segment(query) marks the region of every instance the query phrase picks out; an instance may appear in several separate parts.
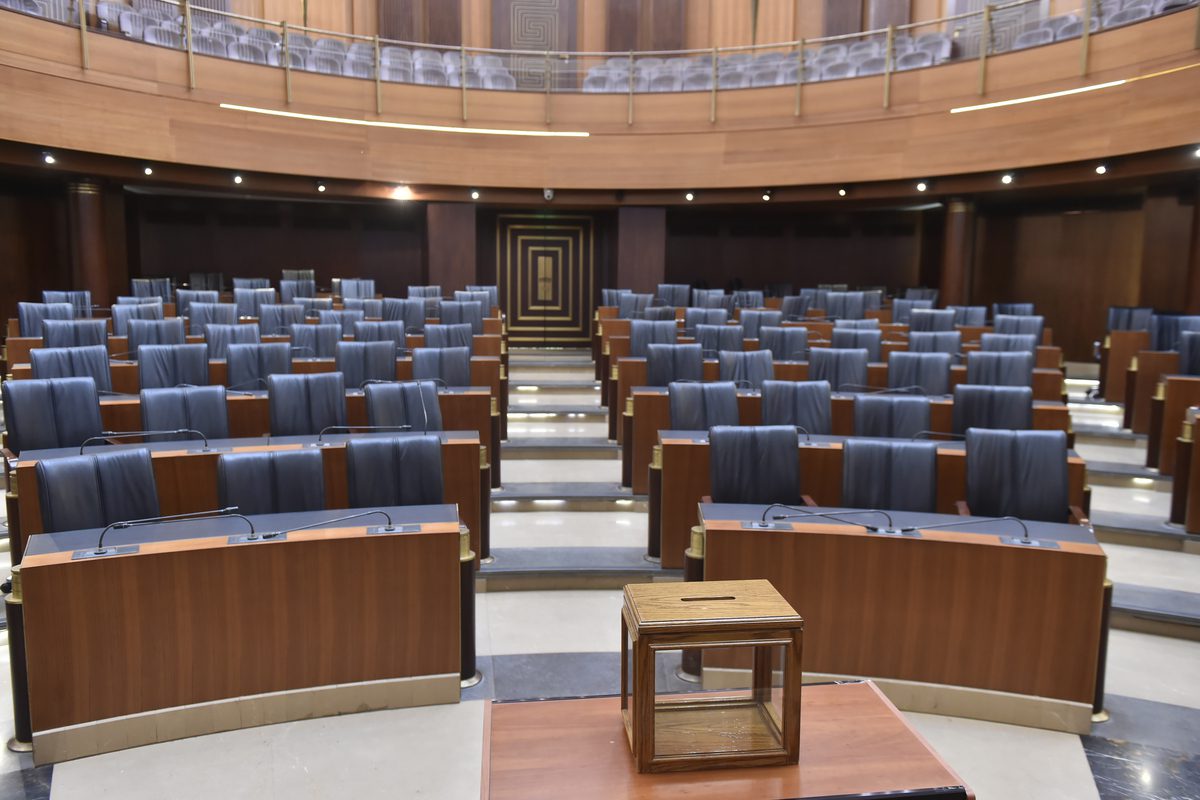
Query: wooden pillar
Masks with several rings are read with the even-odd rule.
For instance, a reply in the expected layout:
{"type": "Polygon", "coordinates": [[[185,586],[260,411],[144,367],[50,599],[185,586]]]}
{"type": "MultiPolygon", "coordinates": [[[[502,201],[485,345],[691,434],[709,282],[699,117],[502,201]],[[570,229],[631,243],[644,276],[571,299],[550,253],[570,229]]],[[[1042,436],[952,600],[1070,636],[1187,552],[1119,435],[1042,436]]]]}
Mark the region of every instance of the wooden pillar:
{"type": "Polygon", "coordinates": [[[968,297],[967,276],[973,257],[975,209],[971,202],[958,198],[950,199],[947,207],[940,281],[940,301],[942,305],[962,305],[967,303],[968,297]]]}
{"type": "Polygon", "coordinates": [[[1200,182],[1197,182],[1193,195],[1193,207],[1190,246],[1189,245],[1186,297],[1186,311],[1190,314],[1200,313],[1200,182]]]}
{"type": "Polygon", "coordinates": [[[102,304],[111,301],[110,294],[103,190],[100,184],[92,181],[81,181],[68,184],[68,224],[71,260],[71,289],[92,291],[93,303],[102,304]]]}
{"type": "Polygon", "coordinates": [[[428,269],[428,282],[433,285],[440,285],[447,296],[452,296],[452,291],[464,289],[466,285],[476,283],[476,206],[471,203],[429,203],[426,210],[428,269]]]}
{"type": "Polygon", "coordinates": [[[666,241],[666,209],[661,207],[621,207],[618,212],[617,272],[615,286],[632,289],[636,292],[653,293],[665,277],[666,241]]]}

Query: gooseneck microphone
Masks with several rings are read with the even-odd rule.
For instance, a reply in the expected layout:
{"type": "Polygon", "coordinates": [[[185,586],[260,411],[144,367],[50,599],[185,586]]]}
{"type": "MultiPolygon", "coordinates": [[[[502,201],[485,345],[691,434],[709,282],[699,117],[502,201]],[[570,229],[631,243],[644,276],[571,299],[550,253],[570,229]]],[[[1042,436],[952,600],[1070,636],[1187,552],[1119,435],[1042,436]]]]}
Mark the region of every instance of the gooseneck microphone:
{"type": "Polygon", "coordinates": [[[380,508],[365,511],[330,519],[323,520],[304,525],[288,528],[280,533],[288,533],[301,530],[326,527],[334,523],[343,522],[375,515],[382,515],[387,521],[387,525],[380,530],[388,532],[396,532],[397,529],[388,513],[380,508]]]}
{"type": "Polygon", "coordinates": [[[82,455],[89,444],[114,439],[128,438],[157,435],[174,436],[185,434],[200,438],[204,444],[204,452],[209,449],[208,440],[204,433],[198,430],[189,428],[180,428],[176,429],[129,431],[104,431],[100,434],[85,439],[80,446],[79,453],[82,455]]]}
{"type": "Polygon", "coordinates": [[[969,518],[958,521],[928,525],[908,526],[901,528],[901,532],[914,532],[920,530],[960,528],[975,525],[983,525],[1004,522],[1015,523],[1022,531],[1022,536],[1019,540],[1015,539],[1009,540],[1015,543],[1033,546],[1037,546],[1043,544],[1038,540],[1031,539],[1028,527],[1024,521],[1014,516],[1003,516],[999,517],[977,518],[973,519],[969,518]]]}
{"type": "Polygon", "coordinates": [[[231,517],[243,520],[248,525],[252,536],[256,533],[253,523],[248,517],[234,512],[238,511],[237,505],[225,508],[146,518],[113,522],[104,528],[100,534],[96,548],[89,554],[97,556],[109,554],[109,550],[104,547],[104,539],[108,532],[115,529],[120,530],[158,524],[173,524],[194,521],[216,517],[231,517]]]}
{"type": "Polygon", "coordinates": [[[895,528],[891,515],[884,511],[877,509],[868,509],[839,512],[823,512],[809,511],[805,508],[784,504],[770,504],[764,511],[760,521],[766,523],[768,512],[773,508],[783,508],[798,512],[797,514],[773,514],[772,519],[777,521],[805,517],[821,517],[838,521],[844,521],[859,525],[869,531],[875,533],[900,534],[902,531],[895,528]],[[859,523],[844,519],[844,517],[862,515],[865,514],[873,514],[881,516],[886,520],[886,528],[859,523]]]}
{"type": "Polygon", "coordinates": [[[403,432],[407,432],[412,430],[412,425],[394,425],[390,426],[386,425],[335,425],[327,426],[320,431],[318,435],[317,446],[324,446],[323,437],[326,433],[334,433],[338,432],[351,433],[358,431],[403,432]]]}

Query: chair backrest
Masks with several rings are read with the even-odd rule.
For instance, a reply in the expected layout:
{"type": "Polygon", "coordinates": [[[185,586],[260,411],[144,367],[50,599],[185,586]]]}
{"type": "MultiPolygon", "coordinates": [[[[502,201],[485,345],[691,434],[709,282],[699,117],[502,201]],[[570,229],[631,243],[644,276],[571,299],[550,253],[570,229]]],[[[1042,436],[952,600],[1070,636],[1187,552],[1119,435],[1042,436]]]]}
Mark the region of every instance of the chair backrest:
{"type": "Polygon", "coordinates": [[[939,295],[939,290],[925,287],[910,287],[905,290],[904,299],[911,300],[927,300],[936,303],[939,295]]]}
{"type": "Polygon", "coordinates": [[[190,317],[190,308],[192,303],[202,303],[215,304],[219,302],[219,292],[211,290],[180,289],[176,290],[176,316],[190,317]]]}
{"type": "Polygon", "coordinates": [[[974,384],[1005,386],[1032,386],[1034,363],[1034,354],[1027,352],[987,352],[977,351],[967,354],[967,383],[974,384]]]}
{"type": "Polygon", "coordinates": [[[139,388],[143,389],[156,388],[167,388],[182,385],[205,385],[209,384],[208,349],[206,344],[151,344],[141,346],[138,364],[139,388]]]}
{"type": "Polygon", "coordinates": [[[2,382],[0,386],[3,402],[8,448],[19,456],[23,451],[78,446],[103,430],[96,382],[90,377],[35,379],[2,382]]]}
{"type": "Polygon", "coordinates": [[[703,381],[703,359],[701,345],[693,344],[650,344],[647,348],[647,375],[646,386],[665,387],[676,381],[703,381]]]}
{"type": "MultiPolygon", "coordinates": [[[[217,385],[146,389],[140,392],[140,407],[143,430],[168,430],[189,429],[198,431],[210,439],[229,438],[228,415],[225,387],[217,385]]],[[[153,441],[184,440],[192,438],[186,434],[149,437],[153,441]]]]}
{"type": "Polygon", "coordinates": [[[407,350],[407,340],[403,321],[365,321],[354,324],[354,340],[366,342],[381,341],[391,341],[398,350],[407,350]]]}
{"type": "Polygon", "coordinates": [[[235,292],[239,289],[257,290],[270,288],[270,282],[269,278],[257,277],[250,278],[246,277],[234,277],[232,280],[232,285],[235,292]]]}
{"type": "Polygon", "coordinates": [[[365,314],[362,310],[345,309],[341,310],[318,310],[319,324],[336,324],[341,326],[343,335],[352,335],[354,331],[354,324],[365,320],[365,314]]]}
{"type": "Polygon", "coordinates": [[[209,357],[213,359],[226,359],[228,355],[228,349],[233,344],[257,344],[260,340],[258,326],[246,324],[209,324],[204,327],[204,337],[209,349],[209,357]]]}
{"type": "Polygon", "coordinates": [[[183,345],[186,341],[184,322],[182,318],[176,317],[162,320],[152,320],[132,319],[128,321],[127,333],[128,339],[128,357],[135,360],[139,359],[139,349],[144,345],[183,345]]]}
{"type": "Polygon", "coordinates": [[[943,332],[954,331],[956,311],[948,309],[911,309],[909,320],[910,332],[943,332]]]}
{"type": "Polygon", "coordinates": [[[343,278],[341,281],[341,296],[344,298],[371,298],[375,297],[375,281],[372,279],[359,279],[343,278]]]}
{"type": "Polygon", "coordinates": [[[655,297],[663,302],[666,306],[677,307],[683,307],[687,306],[690,293],[690,286],[687,284],[658,284],[655,293],[655,297]]]}
{"type": "Polygon", "coordinates": [[[954,312],[954,319],[955,325],[973,326],[977,327],[986,325],[987,313],[987,306],[961,306],[953,305],[946,308],[954,312]]]}
{"type": "Polygon", "coordinates": [[[831,385],[825,380],[795,381],[782,381],[768,380],[762,384],[762,421],[764,425],[786,425],[802,428],[809,434],[823,435],[832,434],[831,385]]]}
{"type": "Polygon", "coordinates": [[[1178,350],[1182,331],[1190,330],[1200,330],[1200,316],[1190,316],[1167,314],[1163,315],[1157,314],[1152,317],[1150,325],[1151,341],[1151,350],[1164,351],[1178,350]]]}
{"type": "Polygon", "coordinates": [[[324,508],[324,479],[323,458],[319,449],[267,452],[229,453],[221,455],[218,460],[218,486],[219,502],[222,507],[236,506],[241,514],[249,515],[312,511],[324,508]]]}
{"type": "Polygon", "coordinates": [[[156,303],[119,304],[111,306],[111,312],[113,327],[113,336],[128,336],[128,323],[132,320],[164,320],[163,307],[160,301],[156,303]]]}
{"type": "Polygon", "coordinates": [[[652,344],[674,344],[677,339],[677,326],[673,318],[669,320],[656,321],[637,319],[632,320],[630,324],[630,356],[644,358],[648,353],[648,347],[652,344]]]}
{"type": "Polygon", "coordinates": [[[1113,306],[1108,309],[1107,331],[1123,330],[1136,331],[1149,330],[1151,319],[1153,315],[1153,309],[1146,307],[1133,307],[1113,306]]]}
{"type": "Polygon", "coordinates": [[[698,383],[676,382],[668,385],[671,428],[675,430],[706,430],[714,425],[737,425],[739,421],[736,388],[732,382],[720,382],[698,383]]]}
{"type": "Polygon", "coordinates": [[[319,310],[333,310],[333,302],[332,298],[310,298],[298,297],[293,299],[293,303],[301,306],[304,310],[306,317],[318,317],[319,310]]]}
{"type": "Polygon", "coordinates": [[[442,503],[444,499],[441,446],[439,437],[435,435],[404,435],[393,437],[351,439],[346,446],[347,478],[350,506],[356,508],[432,504],[442,503]]]}
{"type": "Polygon", "coordinates": [[[949,384],[951,361],[951,356],[945,353],[908,352],[898,351],[890,354],[888,361],[888,387],[892,389],[904,389],[915,387],[922,393],[928,395],[944,395],[949,393],[949,384]]]}
{"type": "Polygon", "coordinates": [[[70,320],[75,318],[75,309],[71,303],[40,303],[18,302],[18,318],[19,332],[22,337],[39,338],[43,336],[43,321],[47,319],[70,320]]]}
{"type": "Polygon", "coordinates": [[[290,373],[291,363],[291,348],[286,342],[271,343],[229,344],[227,348],[227,384],[230,389],[248,391],[261,390],[269,386],[269,376],[290,373]]]}
{"type": "Polygon", "coordinates": [[[946,332],[912,332],[909,336],[909,351],[921,353],[944,353],[956,356],[961,350],[961,333],[957,331],[950,331],[946,332]]]}
{"type": "Polygon", "coordinates": [[[315,269],[283,269],[281,272],[281,280],[301,280],[315,281],[315,269]]]}
{"type": "Polygon", "coordinates": [[[849,391],[859,391],[868,384],[868,350],[861,348],[848,349],[840,348],[811,348],[809,358],[808,380],[827,381],[835,391],[842,391],[844,386],[849,391]]]}
{"type": "MultiPolygon", "coordinates": [[[[397,321],[403,323],[405,332],[419,334],[424,332],[426,321],[426,302],[421,298],[410,295],[409,299],[383,298],[382,319],[386,321],[397,321]]],[[[421,287],[409,287],[411,292],[414,288],[421,287]]]]}
{"type": "Polygon", "coordinates": [[[189,330],[194,333],[203,332],[208,324],[222,324],[231,325],[237,323],[237,313],[235,304],[227,303],[210,303],[193,301],[189,307],[189,330]]]}
{"type": "Polygon", "coordinates": [[[980,336],[981,351],[986,352],[1023,352],[1036,353],[1038,338],[1032,334],[1015,334],[985,333],[980,336]]]}
{"type": "Polygon", "coordinates": [[[684,324],[685,333],[694,337],[696,327],[700,325],[724,325],[728,319],[729,312],[722,308],[709,308],[689,307],[685,309],[684,324]]]}
{"type": "Polygon", "coordinates": [[[895,299],[892,305],[892,322],[897,323],[910,324],[911,312],[916,309],[932,309],[934,300],[929,299],[895,299]]]}
{"type": "Polygon", "coordinates": [[[343,308],[346,310],[353,310],[362,311],[365,318],[373,318],[378,319],[382,318],[383,300],[378,298],[343,298],[343,308]]]}
{"type": "Polygon", "coordinates": [[[136,449],[41,460],[36,465],[43,529],[48,532],[101,528],[118,521],[151,518],[159,515],[157,491],[149,449],[136,449]]]}
{"type": "Polygon", "coordinates": [[[719,377],[721,381],[731,381],[736,385],[754,389],[760,389],[764,381],[774,379],[774,369],[771,351],[759,350],[755,351],[719,351],[719,377]]]}
{"type": "Polygon", "coordinates": [[[86,319],[92,317],[92,296],[90,290],[74,290],[64,291],[44,290],[42,299],[44,304],[53,304],[68,303],[72,305],[74,310],[74,317],[78,319],[86,319]]]}
{"type": "Polygon", "coordinates": [[[843,445],[843,461],[842,506],[852,508],[871,508],[932,513],[936,510],[937,480],[937,444],[933,442],[901,442],[864,439],[849,439],[843,445]]]}
{"type": "Polygon", "coordinates": [[[82,347],[37,348],[30,350],[30,357],[32,377],[36,379],[88,377],[93,379],[99,392],[112,392],[111,372],[107,347],[102,344],[82,347]]]}
{"type": "Polygon", "coordinates": [[[651,303],[653,299],[653,295],[649,294],[636,294],[632,293],[623,294],[618,297],[618,317],[622,319],[629,319],[640,318],[641,314],[651,303]]]}
{"type": "Polygon", "coordinates": [[[642,312],[641,319],[651,321],[664,321],[669,320],[673,322],[676,320],[676,308],[668,306],[650,306],[642,312]]]}
{"type": "Polygon", "coordinates": [[[809,295],[784,296],[781,301],[781,311],[785,320],[794,321],[799,321],[804,319],[813,301],[813,297],[809,295]]]}
{"type": "Polygon", "coordinates": [[[413,371],[413,378],[419,380],[437,380],[449,387],[461,387],[471,385],[470,349],[465,347],[427,348],[416,348],[412,351],[413,371]]]}
{"type": "Polygon", "coordinates": [[[717,503],[798,504],[801,500],[797,431],[791,426],[720,426],[712,427],[709,434],[711,494],[712,500],[717,503]]]}
{"type": "Polygon", "coordinates": [[[275,303],[275,291],[268,287],[257,288],[237,287],[239,280],[249,280],[233,278],[235,286],[233,293],[237,312],[239,317],[258,317],[262,305],[275,303]]]}
{"type": "Polygon", "coordinates": [[[1034,314],[1034,303],[993,303],[992,308],[993,318],[1002,315],[1028,316],[1034,314]]]}
{"type": "Polygon", "coordinates": [[[312,324],[302,323],[291,325],[291,348],[295,357],[304,358],[334,358],[336,350],[336,346],[342,341],[342,327],[338,324],[312,324]]]}
{"type": "Polygon", "coordinates": [[[994,334],[1015,334],[1034,335],[1040,344],[1044,326],[1044,317],[1037,315],[1026,315],[1022,316],[1005,314],[998,314],[994,320],[994,334]]]}
{"type": "Polygon", "coordinates": [[[466,290],[473,293],[486,292],[488,296],[486,309],[489,316],[492,308],[499,308],[499,294],[497,285],[475,285],[467,284],[466,290]]]}
{"type": "Polygon", "coordinates": [[[444,300],[440,302],[439,317],[439,322],[444,325],[469,324],[472,335],[482,335],[484,311],[482,302],[473,301],[448,301],[444,300]]]}
{"type": "Polygon", "coordinates": [[[734,307],[740,309],[762,309],[765,303],[765,293],[761,290],[736,290],[732,293],[733,303],[734,307]]]}
{"type": "Polygon", "coordinates": [[[854,436],[897,438],[911,438],[921,432],[930,430],[930,402],[927,397],[890,394],[860,394],[854,400],[854,436]]]}
{"type": "Polygon", "coordinates": [[[965,434],[969,428],[981,428],[1019,430],[1033,428],[1033,396],[1031,387],[1001,386],[981,386],[961,384],[955,387],[952,420],[952,431],[957,434],[965,434]]]}
{"type": "Polygon", "coordinates": [[[456,324],[430,324],[425,327],[425,346],[429,348],[457,348],[464,347],[473,353],[473,332],[470,324],[464,323],[456,324]]]}
{"type": "Polygon", "coordinates": [[[367,384],[364,388],[368,425],[379,427],[383,426],[394,427],[409,426],[412,430],[424,432],[443,430],[436,382],[430,381],[404,381],[398,382],[367,384]]]}
{"type": "Polygon", "coordinates": [[[882,344],[882,331],[870,329],[839,328],[835,327],[832,332],[831,341],[832,348],[841,349],[865,349],[869,363],[876,363],[881,361],[882,344]]]}
{"type": "Polygon", "coordinates": [[[262,335],[272,335],[289,334],[291,325],[304,323],[305,313],[302,306],[293,304],[262,304],[259,310],[259,328],[262,335]]]}
{"type": "Polygon", "coordinates": [[[294,435],[316,435],[326,428],[346,425],[346,408],[344,379],[340,372],[326,373],[296,374],[270,374],[267,379],[270,431],[273,436],[294,435]]]}
{"type": "Polygon", "coordinates": [[[139,297],[158,297],[164,302],[170,302],[172,295],[172,282],[170,278],[133,278],[131,282],[132,295],[139,297]]]}
{"type": "Polygon", "coordinates": [[[343,341],[336,344],[335,361],[337,368],[343,375],[346,386],[351,389],[358,389],[368,382],[385,381],[394,381],[396,377],[396,346],[390,341],[360,342],[349,342],[343,341]]]}
{"type": "Polygon", "coordinates": [[[771,352],[773,361],[807,361],[809,352],[807,328],[799,327],[762,327],[759,331],[759,349],[771,352]]]}
{"type": "Polygon", "coordinates": [[[711,325],[701,324],[696,326],[695,339],[700,344],[705,355],[711,357],[722,351],[739,351],[744,349],[744,328],[740,325],[711,325]]]}
{"type": "Polygon", "coordinates": [[[783,320],[783,311],[752,309],[743,309],[740,313],[739,321],[744,329],[744,337],[752,339],[759,339],[761,329],[768,326],[772,327],[779,326],[783,320]]]}
{"type": "Polygon", "coordinates": [[[1193,376],[1200,375],[1200,332],[1194,331],[1183,331],[1180,336],[1179,353],[1179,374],[1193,376]]]}
{"type": "Polygon", "coordinates": [[[1014,516],[1022,519],[1064,523],[1069,515],[1068,453],[1066,432],[1058,430],[992,430],[971,428],[966,431],[966,456],[967,502],[973,516],[1014,516]]]}
{"type": "Polygon", "coordinates": [[[826,295],[826,316],[837,319],[857,320],[865,318],[865,297],[863,292],[842,292],[831,291],[826,295]]]}
{"type": "Polygon", "coordinates": [[[107,321],[103,319],[81,319],[67,320],[47,319],[42,321],[42,332],[43,346],[48,348],[71,347],[80,347],[107,344],[107,321]]]}
{"type": "Polygon", "coordinates": [[[280,283],[280,299],[283,304],[292,304],[296,298],[316,298],[316,282],[312,279],[282,279],[280,283]]]}
{"type": "Polygon", "coordinates": [[[601,305],[608,307],[619,307],[619,299],[621,295],[633,293],[628,289],[601,288],[601,305]]]}

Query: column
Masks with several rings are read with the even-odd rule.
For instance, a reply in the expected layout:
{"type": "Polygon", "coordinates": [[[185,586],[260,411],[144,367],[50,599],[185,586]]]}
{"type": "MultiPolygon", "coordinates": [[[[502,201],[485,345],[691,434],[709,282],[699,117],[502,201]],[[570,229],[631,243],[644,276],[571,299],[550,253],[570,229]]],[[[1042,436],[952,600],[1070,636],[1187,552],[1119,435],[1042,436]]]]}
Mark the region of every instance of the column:
{"type": "Polygon", "coordinates": [[[1188,314],[1200,314],[1200,182],[1197,182],[1193,193],[1194,197],[1190,243],[1188,255],[1188,265],[1186,291],[1186,309],[1188,314]]]}
{"type": "Polygon", "coordinates": [[[453,291],[465,289],[466,285],[476,283],[476,206],[471,203],[429,203],[426,210],[427,242],[429,284],[441,286],[446,296],[452,296],[453,291]]]}
{"type": "Polygon", "coordinates": [[[99,183],[91,181],[81,181],[68,184],[68,225],[71,260],[71,289],[86,289],[92,292],[93,302],[99,304],[108,302],[110,298],[103,190],[99,183]]]}
{"type": "Polygon", "coordinates": [[[628,288],[640,293],[653,293],[659,283],[665,282],[666,234],[665,207],[623,207],[618,210],[618,232],[616,278],[615,287],[628,288]]]}
{"type": "Polygon", "coordinates": [[[950,199],[947,207],[943,253],[940,277],[940,305],[965,305],[968,299],[967,275],[972,263],[975,219],[975,209],[973,203],[959,198],[950,199]]]}

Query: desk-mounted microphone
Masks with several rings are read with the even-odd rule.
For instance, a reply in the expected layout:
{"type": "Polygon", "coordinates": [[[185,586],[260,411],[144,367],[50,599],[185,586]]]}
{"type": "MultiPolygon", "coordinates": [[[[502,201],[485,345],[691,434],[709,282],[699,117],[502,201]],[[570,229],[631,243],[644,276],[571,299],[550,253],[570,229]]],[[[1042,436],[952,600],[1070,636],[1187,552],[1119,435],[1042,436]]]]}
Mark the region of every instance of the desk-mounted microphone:
{"type": "Polygon", "coordinates": [[[243,515],[235,513],[238,509],[237,505],[225,508],[113,522],[104,528],[99,536],[96,548],[75,551],[72,556],[73,560],[137,553],[140,545],[128,545],[113,547],[104,547],[104,539],[108,532],[115,529],[121,530],[130,528],[161,524],[172,524],[196,521],[218,517],[234,517],[242,520],[250,527],[251,536],[256,536],[255,528],[251,520],[243,515]]]}
{"type": "Polygon", "coordinates": [[[810,511],[804,508],[785,504],[771,504],[765,508],[759,523],[752,523],[755,527],[764,528],[772,527],[771,523],[766,521],[771,508],[781,508],[799,512],[795,514],[776,514],[771,516],[771,520],[778,521],[809,517],[819,517],[859,525],[869,532],[888,535],[902,535],[908,532],[900,529],[896,529],[892,517],[888,512],[877,509],[867,509],[836,512],[822,512],[810,511]],[[870,514],[881,516],[886,520],[886,529],[845,519],[846,517],[863,515],[870,514]]]}
{"type": "Polygon", "coordinates": [[[179,429],[159,430],[125,431],[104,431],[98,435],[87,438],[82,443],[78,452],[82,455],[89,444],[115,439],[160,435],[165,436],[176,436],[186,434],[200,438],[204,442],[202,452],[210,452],[207,436],[198,430],[189,428],[177,428],[179,429]]]}
{"type": "Polygon", "coordinates": [[[286,536],[290,532],[302,530],[327,527],[333,524],[376,515],[382,515],[387,521],[386,526],[368,527],[366,532],[370,534],[412,533],[420,530],[420,524],[405,524],[395,525],[389,513],[381,509],[373,509],[335,518],[323,520],[304,525],[289,528],[281,533],[286,536]]]}
{"type": "Polygon", "coordinates": [[[1059,547],[1058,543],[1052,540],[1040,540],[1032,539],[1027,525],[1024,521],[1014,516],[1002,516],[998,517],[978,518],[928,525],[908,526],[901,528],[901,533],[906,533],[934,529],[959,529],[975,525],[983,525],[1004,522],[1013,523],[1020,527],[1022,534],[1021,538],[1013,537],[1001,537],[1006,544],[1055,549],[1059,547]]]}
{"type": "Polygon", "coordinates": [[[407,432],[413,430],[411,425],[378,426],[364,425],[334,425],[323,428],[319,433],[317,442],[312,446],[317,447],[326,447],[331,446],[334,442],[326,442],[322,439],[326,433],[334,433],[338,432],[351,433],[358,431],[407,432]]]}

